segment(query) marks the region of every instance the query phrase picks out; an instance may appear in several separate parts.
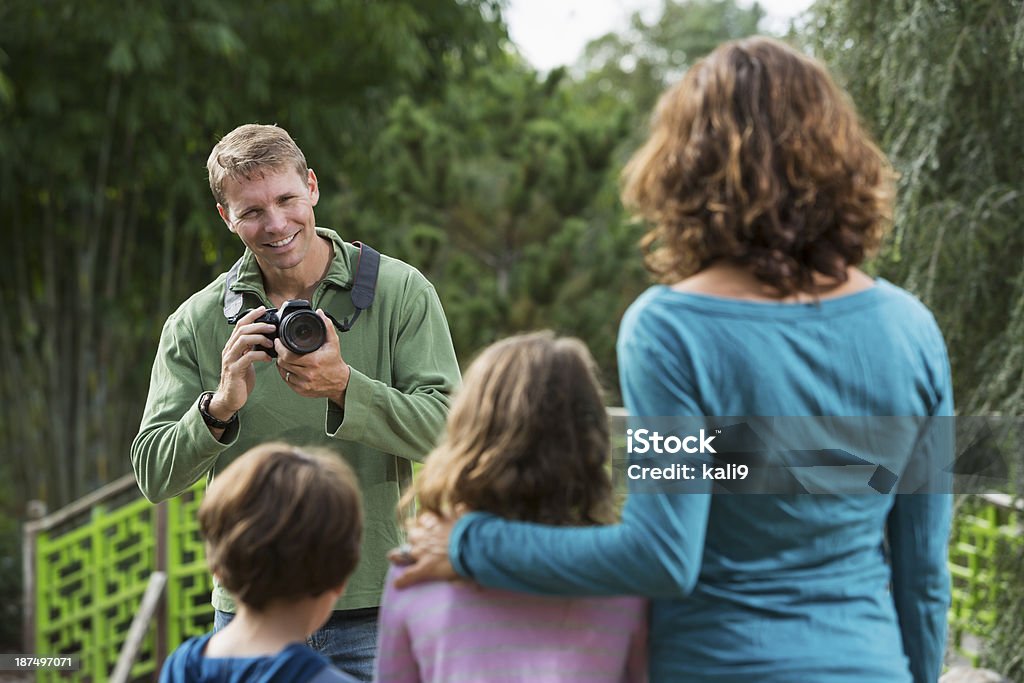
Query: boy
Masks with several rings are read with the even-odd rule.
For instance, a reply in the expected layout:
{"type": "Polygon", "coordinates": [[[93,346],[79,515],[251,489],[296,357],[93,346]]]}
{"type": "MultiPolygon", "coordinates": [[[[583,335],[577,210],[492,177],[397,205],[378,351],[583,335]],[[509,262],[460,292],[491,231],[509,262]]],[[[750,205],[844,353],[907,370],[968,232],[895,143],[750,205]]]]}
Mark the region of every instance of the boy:
{"type": "Polygon", "coordinates": [[[252,449],[232,463],[212,482],[198,513],[210,571],[235,598],[239,606],[234,619],[218,631],[185,641],[168,659],[161,674],[160,683],[232,681],[314,681],[318,683],[351,683],[356,680],[332,667],[328,660],[308,647],[305,640],[326,621],[357,564],[362,533],[362,503],[354,473],[339,457],[272,442],[252,449]]]}

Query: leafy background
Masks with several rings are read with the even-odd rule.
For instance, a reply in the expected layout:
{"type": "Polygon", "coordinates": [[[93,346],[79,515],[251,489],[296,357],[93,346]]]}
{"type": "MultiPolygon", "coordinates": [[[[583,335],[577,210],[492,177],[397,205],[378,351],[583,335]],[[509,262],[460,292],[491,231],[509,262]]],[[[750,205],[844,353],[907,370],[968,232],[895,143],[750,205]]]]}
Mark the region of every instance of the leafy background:
{"type": "MultiPolygon", "coordinates": [[[[630,220],[617,201],[618,171],[641,139],[658,92],[717,42],[757,32],[763,11],[727,0],[668,0],[659,19],[647,24],[637,15],[624,30],[593,40],[577,65],[540,74],[515,53],[502,19],[503,0],[144,0],[124,6],[102,2],[7,0],[0,5],[0,217],[7,255],[0,271],[0,448],[0,605],[16,605],[20,591],[18,523],[30,498],[56,508],[129,471],[128,445],[138,426],[160,325],[179,303],[234,262],[239,245],[216,217],[205,179],[205,158],[217,138],[242,122],[276,122],[292,132],[322,182],[318,222],[417,265],[436,284],[447,311],[460,360],[508,332],[545,327],[584,338],[603,369],[611,403],[618,403],[613,341],[624,308],[648,283],[635,245],[644,229],[630,220]]],[[[934,310],[949,343],[960,414],[1021,415],[1024,404],[1024,213],[1020,161],[1024,146],[1024,7],[1021,0],[820,0],[792,24],[787,39],[826,60],[902,174],[895,230],[870,269],[918,294],[934,310]]],[[[0,645],[17,642],[17,618],[0,618],[0,645]]]]}

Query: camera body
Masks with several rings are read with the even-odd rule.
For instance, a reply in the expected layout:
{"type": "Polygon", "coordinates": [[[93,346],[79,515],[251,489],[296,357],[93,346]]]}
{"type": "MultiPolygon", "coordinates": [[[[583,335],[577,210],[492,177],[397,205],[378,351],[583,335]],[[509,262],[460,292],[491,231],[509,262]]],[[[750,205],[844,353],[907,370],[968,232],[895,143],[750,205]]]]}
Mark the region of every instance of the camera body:
{"type": "MultiPolygon", "coordinates": [[[[270,308],[255,322],[272,324],[276,327],[275,332],[264,335],[272,342],[279,337],[284,346],[294,353],[302,355],[314,352],[327,341],[326,326],[307,300],[298,299],[285,301],[280,309],[270,308]]],[[[265,351],[272,357],[277,357],[276,349],[272,346],[265,351]]]]}

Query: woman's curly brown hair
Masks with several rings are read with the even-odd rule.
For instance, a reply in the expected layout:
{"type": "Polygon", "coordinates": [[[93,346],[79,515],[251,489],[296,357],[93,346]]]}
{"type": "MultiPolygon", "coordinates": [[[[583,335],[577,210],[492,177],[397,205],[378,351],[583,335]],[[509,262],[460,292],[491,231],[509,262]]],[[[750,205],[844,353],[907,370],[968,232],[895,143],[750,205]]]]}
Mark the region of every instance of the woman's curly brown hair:
{"type": "Polygon", "coordinates": [[[511,519],[557,525],[589,525],[613,522],[614,510],[610,478],[605,466],[610,453],[609,429],[593,360],[585,345],[575,338],[557,338],[549,331],[510,337],[486,348],[471,365],[450,410],[444,434],[401,503],[407,511],[418,496],[420,509],[447,517],[460,508],[489,512],[511,519]]]}
{"type": "Polygon", "coordinates": [[[699,272],[719,259],[751,268],[755,276],[782,295],[814,291],[816,272],[843,283],[847,267],[857,265],[878,246],[891,220],[895,172],[860,123],[852,103],[819,62],[778,41],[760,36],[723,44],[691,68],[680,81],[663,95],[655,114],[649,139],[634,155],[624,170],[623,203],[655,226],[642,241],[648,268],[666,282],[673,282],[699,272]]]}

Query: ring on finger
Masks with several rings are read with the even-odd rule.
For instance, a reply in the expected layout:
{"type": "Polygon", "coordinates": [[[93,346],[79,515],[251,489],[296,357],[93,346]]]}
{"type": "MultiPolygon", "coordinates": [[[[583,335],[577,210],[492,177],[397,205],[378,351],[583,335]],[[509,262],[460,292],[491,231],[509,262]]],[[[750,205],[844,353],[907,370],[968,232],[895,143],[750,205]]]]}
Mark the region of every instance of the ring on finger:
{"type": "Polygon", "coordinates": [[[406,543],[401,545],[396,550],[396,559],[400,565],[404,566],[406,565],[413,564],[415,561],[410,544],[406,543]]]}

